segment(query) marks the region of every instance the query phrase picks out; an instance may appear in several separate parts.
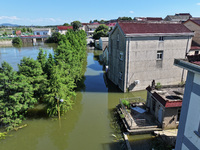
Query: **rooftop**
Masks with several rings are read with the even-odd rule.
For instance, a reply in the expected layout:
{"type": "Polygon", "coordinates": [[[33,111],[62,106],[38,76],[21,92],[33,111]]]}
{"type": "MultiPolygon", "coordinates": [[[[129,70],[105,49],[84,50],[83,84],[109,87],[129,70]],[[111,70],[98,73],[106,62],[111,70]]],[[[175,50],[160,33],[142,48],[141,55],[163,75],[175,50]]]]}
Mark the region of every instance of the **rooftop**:
{"type": "Polygon", "coordinates": [[[181,23],[177,23],[161,22],[120,22],[118,23],[125,35],[126,34],[147,34],[162,33],[166,33],[170,34],[179,33],[184,34],[188,33],[189,34],[193,34],[193,32],[192,32],[182,24],[181,23]]]}
{"type": "Polygon", "coordinates": [[[167,88],[163,88],[159,90],[155,89],[153,89],[149,86],[145,89],[150,92],[151,92],[153,97],[157,100],[165,107],[181,107],[182,105],[182,101],[183,97],[184,89],[183,87],[175,87],[167,88]]]}
{"type": "Polygon", "coordinates": [[[73,26],[57,26],[57,29],[60,30],[64,30],[73,29],[73,26]]]}

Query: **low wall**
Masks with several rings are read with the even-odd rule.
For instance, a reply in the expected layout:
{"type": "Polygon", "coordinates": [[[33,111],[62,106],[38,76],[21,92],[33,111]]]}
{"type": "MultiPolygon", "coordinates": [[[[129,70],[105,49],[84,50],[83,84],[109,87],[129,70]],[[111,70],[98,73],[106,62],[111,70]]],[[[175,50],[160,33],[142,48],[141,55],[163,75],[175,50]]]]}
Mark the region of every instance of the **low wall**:
{"type": "Polygon", "coordinates": [[[3,46],[12,45],[12,40],[0,40],[0,46],[3,46]]]}

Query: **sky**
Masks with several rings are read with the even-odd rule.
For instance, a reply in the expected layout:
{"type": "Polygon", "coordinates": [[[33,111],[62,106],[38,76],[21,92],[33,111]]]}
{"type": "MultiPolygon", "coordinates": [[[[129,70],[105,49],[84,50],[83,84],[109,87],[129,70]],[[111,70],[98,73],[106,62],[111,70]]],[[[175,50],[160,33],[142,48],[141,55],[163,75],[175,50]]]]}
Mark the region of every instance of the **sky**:
{"type": "Polygon", "coordinates": [[[83,23],[87,23],[91,20],[106,20],[115,19],[125,16],[134,18],[135,17],[160,17],[164,18],[168,15],[173,15],[177,13],[190,13],[194,17],[200,17],[200,0],[31,0],[1,0],[0,9],[0,24],[5,23],[9,23],[21,25],[61,25],[65,23],[70,23],[77,20],[83,23]]]}

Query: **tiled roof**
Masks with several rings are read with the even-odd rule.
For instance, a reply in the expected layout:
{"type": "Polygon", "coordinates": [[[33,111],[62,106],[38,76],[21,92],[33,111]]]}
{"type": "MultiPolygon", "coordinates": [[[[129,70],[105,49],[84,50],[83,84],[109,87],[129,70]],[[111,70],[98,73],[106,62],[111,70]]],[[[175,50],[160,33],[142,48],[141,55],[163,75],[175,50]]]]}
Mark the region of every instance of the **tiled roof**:
{"type": "Polygon", "coordinates": [[[198,46],[191,46],[190,50],[200,50],[200,47],[198,46]]]}
{"type": "Polygon", "coordinates": [[[73,26],[57,26],[57,29],[60,30],[64,30],[73,29],[73,26]]]}
{"type": "Polygon", "coordinates": [[[180,23],[168,23],[164,22],[160,23],[156,22],[157,23],[149,22],[119,22],[119,25],[124,33],[125,34],[138,34],[155,33],[193,33],[188,29],[182,24],[180,23]]]}

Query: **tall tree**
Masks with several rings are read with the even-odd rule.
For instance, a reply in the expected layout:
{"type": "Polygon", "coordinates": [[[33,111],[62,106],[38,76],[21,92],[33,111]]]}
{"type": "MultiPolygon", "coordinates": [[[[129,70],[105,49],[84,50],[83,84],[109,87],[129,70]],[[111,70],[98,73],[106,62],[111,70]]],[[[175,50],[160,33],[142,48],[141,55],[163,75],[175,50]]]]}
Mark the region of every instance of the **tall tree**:
{"type": "Polygon", "coordinates": [[[73,25],[73,30],[75,31],[79,30],[79,29],[82,25],[80,21],[75,21],[71,22],[72,27],[73,25]]]}
{"type": "Polygon", "coordinates": [[[32,108],[37,101],[33,96],[33,89],[31,85],[27,82],[26,78],[22,75],[17,74],[9,64],[5,62],[3,62],[0,69],[0,86],[1,84],[0,91],[0,109],[1,111],[0,116],[0,120],[3,124],[7,125],[7,130],[11,130],[19,125],[24,118],[24,114],[26,113],[28,108],[32,108]]]}

